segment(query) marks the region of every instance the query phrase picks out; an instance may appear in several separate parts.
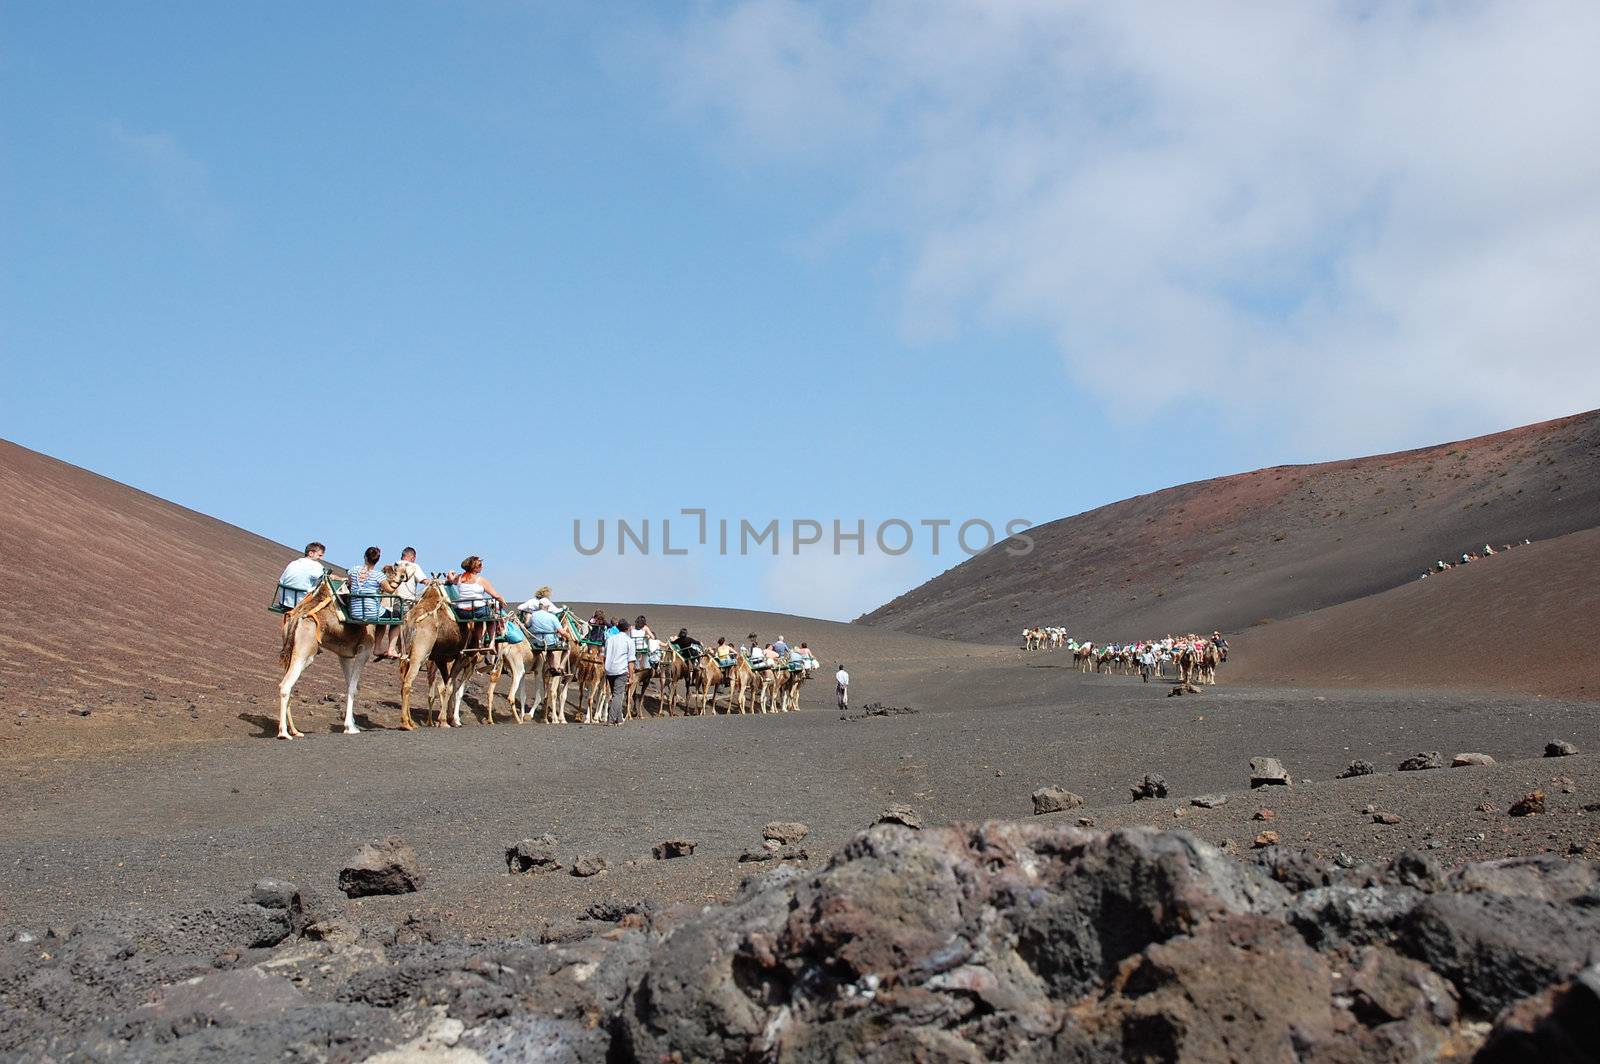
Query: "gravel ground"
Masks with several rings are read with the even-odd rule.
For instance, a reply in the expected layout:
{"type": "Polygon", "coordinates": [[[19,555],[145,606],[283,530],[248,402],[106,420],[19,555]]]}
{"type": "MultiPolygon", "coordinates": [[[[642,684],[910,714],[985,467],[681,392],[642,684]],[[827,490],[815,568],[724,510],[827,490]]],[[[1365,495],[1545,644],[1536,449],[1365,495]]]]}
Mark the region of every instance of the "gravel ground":
{"type": "Polygon", "coordinates": [[[1000,651],[940,661],[879,662],[856,671],[856,698],[915,708],[916,713],[844,720],[829,706],[832,684],[812,683],[803,712],[783,717],[649,719],[617,729],[531,725],[313,736],[297,744],[242,738],[17,763],[0,786],[7,812],[0,833],[0,925],[67,924],[93,913],[191,908],[238,896],[267,874],[331,893],[341,862],[364,840],[399,833],[415,848],[428,878],[420,894],[350,902],[356,921],[396,922],[418,912],[473,932],[513,931],[537,920],[574,917],[599,898],[648,898],[662,905],[725,898],[752,867],[737,862],[771,820],[802,820],[813,830],[802,846],[817,864],[891,803],[911,804],[928,824],[1030,815],[1032,789],[1058,783],[1085,797],[1085,808],[1056,816],[1093,816],[1102,827],[1146,822],[1183,827],[1247,856],[1257,831],[1275,829],[1284,844],[1372,859],[1431,844],[1440,863],[1546,851],[1600,855],[1600,814],[1582,808],[1600,800],[1600,716],[1594,703],[1463,694],[1207,688],[1197,696],[1166,698],[1167,684],[1077,673],[1059,656],[1000,651]],[[555,835],[562,859],[598,852],[611,868],[598,877],[507,875],[503,850],[522,838],[555,835]],[[1490,753],[1496,766],[1397,774],[1398,761],[1422,750],[1490,753]],[[1279,756],[1298,780],[1292,790],[1247,791],[1248,759],[1257,755],[1279,756]],[[1148,771],[1164,776],[1168,799],[1133,803],[1128,788],[1148,771]],[[1535,787],[1548,795],[1547,815],[1512,819],[1506,807],[1535,787]],[[668,836],[697,841],[693,857],[656,862],[650,847],[668,836]],[[1379,774],[1342,782],[1332,778],[1356,757],[1376,763],[1379,774]],[[1540,758],[1545,742],[1559,737],[1590,753],[1559,759],[1540,758]],[[1230,797],[1216,810],[1190,807],[1187,798],[1209,792],[1230,797]],[[1362,809],[1369,804],[1402,817],[1398,825],[1379,825],[1362,809]],[[1275,811],[1270,823],[1250,819],[1259,807],[1275,811]]]}

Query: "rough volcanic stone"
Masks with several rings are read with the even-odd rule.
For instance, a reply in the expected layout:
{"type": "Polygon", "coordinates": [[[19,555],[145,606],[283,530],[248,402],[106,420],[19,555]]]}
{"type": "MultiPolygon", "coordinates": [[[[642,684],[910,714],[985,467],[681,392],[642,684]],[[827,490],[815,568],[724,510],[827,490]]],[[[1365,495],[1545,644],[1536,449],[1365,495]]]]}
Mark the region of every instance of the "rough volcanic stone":
{"type": "Polygon", "coordinates": [[[771,840],[783,845],[793,845],[805,839],[810,833],[809,826],[801,822],[769,822],[764,827],[762,833],[764,839],[771,840]]]}
{"type": "Polygon", "coordinates": [[[1398,766],[1398,771],[1418,771],[1444,768],[1445,764],[1442,753],[1438,751],[1429,751],[1416,754],[1402,761],[1398,766]]]}
{"type": "Polygon", "coordinates": [[[1546,811],[1546,796],[1543,790],[1535,790],[1523,796],[1511,805],[1508,811],[1510,816],[1517,817],[1542,814],[1546,811]]]}
{"type": "Polygon", "coordinates": [[[1228,799],[1225,795],[1202,795],[1191,798],[1191,804],[1198,807],[1205,808],[1216,808],[1227,803],[1228,799]]]}
{"type": "Polygon", "coordinates": [[[924,826],[920,817],[910,806],[902,804],[896,804],[885,809],[874,822],[875,826],[881,824],[898,824],[918,831],[924,826]]]}
{"type": "Polygon", "coordinates": [[[389,836],[381,840],[363,845],[346,863],[339,873],[338,886],[348,897],[401,894],[418,891],[424,879],[414,852],[400,836],[389,836]]]}
{"type": "Polygon", "coordinates": [[[1588,963],[1590,949],[1600,938],[1600,909],[1573,905],[1558,907],[1539,899],[1487,893],[1436,893],[1424,896],[1404,919],[1396,937],[1396,949],[1422,962],[1455,984],[1464,1005],[1486,1018],[1522,998],[1535,994],[1555,982],[1572,977],[1588,963]]]}
{"type": "Polygon", "coordinates": [[[1250,760],[1250,785],[1252,789],[1267,786],[1292,786],[1292,778],[1281,762],[1277,758],[1267,757],[1257,757],[1250,760]]]}
{"type": "Polygon", "coordinates": [[[1553,757],[1571,756],[1579,753],[1578,749],[1573,743],[1562,740],[1548,742],[1544,750],[1544,756],[1548,758],[1553,757]]]}
{"type": "Polygon", "coordinates": [[[1345,779],[1374,774],[1377,768],[1372,762],[1362,759],[1357,759],[1351,761],[1345,770],[1339,774],[1338,778],[1345,779]]]}
{"type": "Polygon", "coordinates": [[[1149,799],[1165,798],[1168,794],[1168,789],[1163,777],[1156,774],[1145,774],[1131,789],[1132,796],[1135,801],[1149,799]]]}
{"type": "Polygon", "coordinates": [[[695,841],[678,838],[664,840],[655,845],[652,850],[653,857],[658,860],[664,860],[680,858],[690,856],[695,852],[697,845],[695,841]]]}
{"type": "Polygon", "coordinates": [[[606,871],[608,867],[606,860],[600,856],[593,853],[577,855],[571,867],[571,875],[578,877],[591,877],[606,871]]]}
{"type": "Polygon", "coordinates": [[[525,839],[506,849],[506,862],[508,871],[514,874],[553,872],[563,867],[556,853],[557,842],[553,836],[547,834],[534,838],[525,839]]]}
{"type": "Polygon", "coordinates": [[[1546,1064],[1575,1064],[1600,1060],[1600,963],[1586,968],[1567,983],[1547,988],[1539,993],[1516,1002],[1500,1014],[1482,1049],[1473,1059],[1476,1064],[1519,1064],[1536,1061],[1546,1064]]]}
{"type": "Polygon", "coordinates": [[[1452,767],[1483,766],[1496,764],[1494,757],[1483,753],[1470,752],[1456,754],[1452,760],[1452,767]]]}
{"type": "Polygon", "coordinates": [[[1377,811],[1372,814],[1373,822],[1385,825],[1396,825],[1400,823],[1402,818],[1397,814],[1385,811],[1377,811]]]}
{"type": "Polygon", "coordinates": [[[1031,797],[1034,815],[1040,815],[1080,808],[1084,803],[1084,798],[1059,786],[1046,786],[1033,791],[1031,797]]]}

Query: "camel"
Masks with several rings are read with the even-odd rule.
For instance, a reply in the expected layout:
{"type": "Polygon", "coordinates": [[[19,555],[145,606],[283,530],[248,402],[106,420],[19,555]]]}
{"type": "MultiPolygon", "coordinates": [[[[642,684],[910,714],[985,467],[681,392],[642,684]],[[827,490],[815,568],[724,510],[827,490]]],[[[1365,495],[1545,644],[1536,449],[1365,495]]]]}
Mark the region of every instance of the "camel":
{"type": "Polygon", "coordinates": [[[715,715],[715,701],[717,690],[724,682],[724,672],[708,651],[702,654],[690,674],[700,686],[702,694],[699,715],[706,715],[708,710],[715,715]]]}
{"type": "Polygon", "coordinates": [[[676,646],[668,642],[663,644],[663,660],[655,672],[659,711],[671,717],[677,707],[678,689],[682,685],[684,703],[687,708],[689,696],[689,687],[692,670],[687,660],[676,646]]]}
{"type": "MultiPolygon", "coordinates": [[[[627,687],[626,716],[633,719],[642,719],[644,715],[645,697],[651,682],[659,671],[666,667],[666,654],[662,647],[652,654],[647,649],[643,657],[636,657],[635,667],[627,687]],[[656,664],[650,664],[653,656],[656,664]]],[[[658,712],[660,704],[658,699],[658,712]]]]}
{"type": "Polygon", "coordinates": [[[1209,685],[1216,685],[1216,668],[1220,662],[1220,653],[1215,643],[1207,643],[1201,652],[1199,660],[1199,672],[1200,682],[1209,685]]]}
{"type": "Polygon", "coordinates": [[[494,723],[494,702],[499,678],[508,666],[511,670],[511,686],[507,697],[517,724],[536,717],[541,705],[546,706],[547,721],[565,723],[564,707],[559,705],[571,634],[568,620],[564,616],[561,627],[562,642],[556,646],[544,647],[536,645],[531,634],[521,643],[502,642],[498,645],[496,658],[488,680],[487,722],[494,723]],[[524,683],[530,677],[533,682],[535,692],[530,705],[526,698],[524,683]]]}
{"type": "Polygon", "coordinates": [[[417,674],[430,663],[428,703],[434,710],[434,726],[461,726],[460,712],[467,682],[477,667],[480,654],[467,652],[465,625],[458,620],[442,584],[430,583],[407,615],[403,633],[411,652],[405,661],[401,682],[401,729],[410,730],[416,726],[410,711],[410,692],[417,674]]]}
{"type": "Polygon", "coordinates": [[[362,671],[374,644],[373,626],[347,622],[341,619],[339,606],[331,581],[325,578],[285,615],[280,660],[283,673],[278,692],[279,714],[278,740],[287,740],[304,736],[293,723],[290,699],[296,682],[318,653],[325,648],[337,654],[346,681],[345,734],[357,734],[360,730],[354,723],[353,704],[362,671]]]}
{"type": "Polygon", "coordinates": [[[597,646],[585,640],[581,640],[574,645],[571,657],[572,681],[577,687],[577,711],[583,712],[583,723],[588,724],[605,721],[607,713],[604,696],[605,680],[605,656],[603,646],[597,646]]]}
{"type": "Polygon", "coordinates": [[[1198,655],[1192,645],[1184,645],[1175,649],[1175,655],[1178,667],[1180,685],[1186,687],[1191,686],[1192,680],[1197,674],[1198,662],[1198,655]]]}
{"type": "Polygon", "coordinates": [[[1073,651],[1074,661],[1080,672],[1086,673],[1092,671],[1094,663],[1094,646],[1091,641],[1076,646],[1073,651]]]}
{"type": "Polygon", "coordinates": [[[806,669],[786,669],[779,670],[775,692],[779,702],[779,707],[777,711],[786,713],[798,711],[799,706],[800,689],[809,678],[810,674],[806,669]]]}
{"type": "Polygon", "coordinates": [[[774,713],[781,712],[781,694],[786,675],[782,669],[770,664],[756,674],[761,684],[758,694],[759,705],[762,713],[774,713]]]}
{"type": "Polygon", "coordinates": [[[729,684],[729,713],[731,714],[737,704],[739,715],[745,715],[750,711],[761,712],[761,691],[763,684],[762,677],[752,669],[748,658],[740,653],[732,668],[727,673],[729,684]],[[754,704],[747,710],[748,703],[754,704]]]}

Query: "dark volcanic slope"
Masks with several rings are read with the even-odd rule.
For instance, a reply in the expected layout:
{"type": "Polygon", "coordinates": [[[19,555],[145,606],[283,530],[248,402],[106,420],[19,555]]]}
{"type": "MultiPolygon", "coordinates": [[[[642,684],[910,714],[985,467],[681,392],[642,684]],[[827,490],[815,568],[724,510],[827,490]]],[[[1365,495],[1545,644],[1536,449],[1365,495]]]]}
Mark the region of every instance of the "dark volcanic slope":
{"type": "Polygon", "coordinates": [[[1329,607],[1288,621],[1249,629],[1235,640],[1226,680],[1323,687],[1500,689],[1588,699],[1600,690],[1594,671],[1600,631],[1600,528],[1523,547],[1360,600],[1329,607]]]}
{"type": "Polygon", "coordinates": [[[0,439],[0,553],[8,562],[0,571],[0,598],[6,605],[6,622],[0,626],[0,708],[36,712],[129,700],[152,712],[215,697],[220,692],[263,691],[276,681],[277,620],[265,609],[278,573],[295,552],[249,532],[0,439]],[[261,646],[261,653],[239,654],[231,645],[261,646]]]}
{"type": "Polygon", "coordinates": [[[1178,486],[1034,528],[1035,550],[1017,559],[998,548],[969,560],[859,619],[865,623],[936,636],[999,642],[1015,641],[1025,623],[1061,624],[1075,636],[1105,643],[1164,633],[1218,628],[1236,631],[1263,619],[1282,619],[1399,586],[1415,578],[1430,561],[1521,538],[1545,539],[1600,525],[1600,410],[1474,439],[1401,453],[1309,466],[1284,466],[1178,486]]]}

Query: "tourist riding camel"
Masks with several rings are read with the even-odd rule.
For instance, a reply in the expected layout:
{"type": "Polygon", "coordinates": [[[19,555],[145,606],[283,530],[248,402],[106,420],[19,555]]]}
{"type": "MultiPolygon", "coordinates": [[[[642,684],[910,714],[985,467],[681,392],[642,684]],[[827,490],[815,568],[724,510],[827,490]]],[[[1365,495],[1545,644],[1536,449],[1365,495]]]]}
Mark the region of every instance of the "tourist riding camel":
{"type": "Polygon", "coordinates": [[[508,697],[515,720],[519,723],[535,718],[542,704],[546,709],[546,720],[557,723],[565,723],[564,707],[560,705],[561,688],[573,634],[570,625],[556,610],[548,595],[549,588],[541,588],[538,597],[521,605],[534,607],[522,615],[522,622],[527,638],[520,642],[500,642],[489,680],[487,719],[492,724],[497,681],[508,666],[512,675],[508,697]],[[531,704],[526,698],[524,684],[531,682],[535,693],[531,704]]]}
{"type": "Polygon", "coordinates": [[[430,583],[406,616],[404,637],[411,650],[403,668],[401,698],[401,729],[410,730],[416,726],[410,711],[410,692],[416,676],[429,664],[428,703],[434,712],[433,724],[440,727],[461,725],[460,712],[467,682],[476,669],[480,654],[472,653],[465,624],[457,618],[454,606],[442,583],[430,583]]]}
{"type": "Polygon", "coordinates": [[[277,738],[284,740],[303,737],[293,722],[290,701],[296,682],[321,650],[327,649],[338,655],[346,684],[344,733],[355,734],[361,730],[354,724],[353,705],[362,671],[371,653],[374,641],[372,626],[343,620],[331,579],[324,577],[315,587],[303,595],[284,618],[280,662],[283,672],[278,691],[279,724],[277,738]]]}

